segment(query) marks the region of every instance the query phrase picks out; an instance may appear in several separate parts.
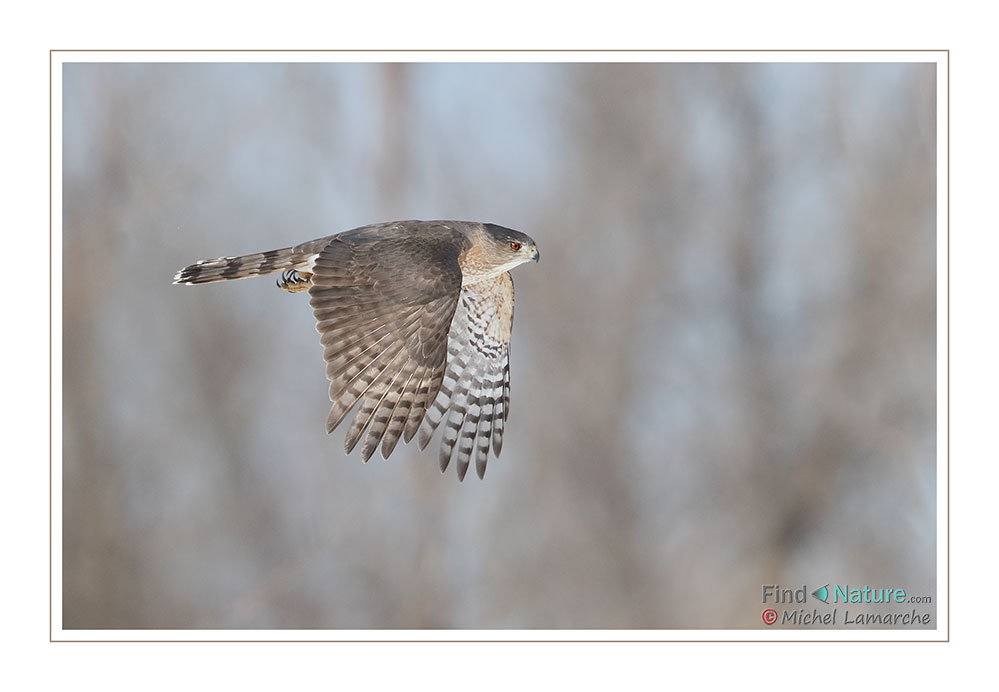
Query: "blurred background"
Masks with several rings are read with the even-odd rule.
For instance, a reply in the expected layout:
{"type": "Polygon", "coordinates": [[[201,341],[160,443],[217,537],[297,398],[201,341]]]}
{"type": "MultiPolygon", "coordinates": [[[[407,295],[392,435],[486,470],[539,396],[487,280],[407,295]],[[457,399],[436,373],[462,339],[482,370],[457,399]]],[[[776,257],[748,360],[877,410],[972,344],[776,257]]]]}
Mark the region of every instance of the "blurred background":
{"type": "Polygon", "coordinates": [[[761,584],[899,587],[934,599],[919,612],[936,609],[936,65],[924,64],[80,64],[63,67],[63,622],[65,628],[753,628],[761,623],[761,584]],[[343,455],[344,428],[324,434],[328,400],[322,353],[307,297],[279,291],[271,277],[194,287],[170,285],[175,270],[196,260],[275,249],[373,222],[408,218],[482,220],[522,230],[537,240],[542,262],[515,269],[517,304],[512,345],[512,404],[502,456],[490,461],[484,481],[438,472],[436,447],[399,446],[389,461],[343,455]]]}

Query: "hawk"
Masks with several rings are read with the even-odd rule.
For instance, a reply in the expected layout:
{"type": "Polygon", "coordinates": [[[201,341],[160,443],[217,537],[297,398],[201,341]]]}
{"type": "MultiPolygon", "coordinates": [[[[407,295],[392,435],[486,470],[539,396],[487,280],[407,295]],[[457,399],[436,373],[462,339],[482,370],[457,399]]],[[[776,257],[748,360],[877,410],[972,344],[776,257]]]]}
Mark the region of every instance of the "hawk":
{"type": "Polygon", "coordinates": [[[444,426],[439,458],[442,473],[455,457],[458,477],[462,480],[473,457],[478,477],[483,478],[490,447],[499,456],[510,403],[509,352],[514,303],[513,283],[509,271],[521,263],[540,259],[535,242],[526,234],[491,223],[407,220],[365,226],[291,247],[242,256],[199,261],[176,272],[173,283],[193,285],[281,272],[277,285],[288,292],[308,292],[322,343],[332,406],[326,422],[327,433],[332,432],[360,401],[345,438],[345,450],[348,455],[362,438],[361,457],[366,463],[378,447],[387,460],[401,436],[408,444],[417,433],[420,449],[424,449],[443,420],[444,426]]]}

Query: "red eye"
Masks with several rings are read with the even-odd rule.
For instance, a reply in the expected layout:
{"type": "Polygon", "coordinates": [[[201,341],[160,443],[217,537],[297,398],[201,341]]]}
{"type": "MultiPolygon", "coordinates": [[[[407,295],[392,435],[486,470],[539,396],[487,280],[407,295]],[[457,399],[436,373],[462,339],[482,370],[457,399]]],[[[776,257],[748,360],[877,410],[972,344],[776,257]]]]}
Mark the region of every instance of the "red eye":
{"type": "Polygon", "coordinates": [[[511,242],[510,244],[510,248],[514,251],[519,251],[522,247],[521,243],[517,242],[511,242]]]}

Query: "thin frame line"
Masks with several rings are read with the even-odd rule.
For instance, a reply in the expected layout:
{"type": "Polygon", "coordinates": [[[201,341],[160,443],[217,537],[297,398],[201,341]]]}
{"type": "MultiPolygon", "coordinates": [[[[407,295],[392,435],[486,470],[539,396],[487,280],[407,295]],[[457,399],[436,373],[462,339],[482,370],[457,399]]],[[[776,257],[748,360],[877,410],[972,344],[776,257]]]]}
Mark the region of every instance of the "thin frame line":
{"type": "Polygon", "coordinates": [[[950,49],[786,49],[496,49],[397,49],[148,49],[86,49],[49,49],[49,267],[49,395],[49,639],[50,643],[303,643],[665,643],[678,642],[701,643],[916,643],[934,644],[950,642],[951,611],[951,496],[950,473],[951,436],[950,415],[950,306],[951,302],[950,283],[951,266],[950,243],[951,209],[951,116],[950,49]],[[141,53],[155,52],[180,53],[200,52],[205,53],[404,53],[567,53],[576,52],[599,53],[792,53],[901,53],[905,52],[944,53],[946,61],[947,83],[947,151],[946,178],[947,220],[946,224],[947,272],[946,282],[947,326],[947,380],[946,417],[947,440],[946,463],[947,493],[947,623],[945,639],[902,640],[744,639],[505,639],[283,639],[278,640],[256,639],[127,639],[54,639],[53,634],[53,474],[53,315],[53,172],[53,59],[55,54],[64,52],[141,53]]]}

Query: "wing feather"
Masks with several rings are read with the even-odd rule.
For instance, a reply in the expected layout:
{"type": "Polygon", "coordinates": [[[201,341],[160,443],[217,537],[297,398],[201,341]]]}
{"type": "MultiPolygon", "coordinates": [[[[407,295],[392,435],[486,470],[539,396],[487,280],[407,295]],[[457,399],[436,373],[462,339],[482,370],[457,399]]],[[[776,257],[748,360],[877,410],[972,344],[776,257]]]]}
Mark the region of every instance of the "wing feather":
{"type": "Polygon", "coordinates": [[[368,232],[334,237],[319,253],[314,262],[310,298],[324,350],[331,405],[326,428],[330,433],[358,406],[344,440],[348,454],[362,438],[361,457],[366,462],[382,442],[382,452],[386,458],[406,430],[418,428],[428,401],[435,397],[446,362],[447,335],[460,293],[461,274],[457,259],[461,247],[444,239],[386,233],[368,232]]]}
{"type": "Polygon", "coordinates": [[[479,478],[484,475],[490,447],[497,457],[501,451],[504,423],[509,411],[509,345],[513,313],[513,282],[508,272],[494,278],[463,287],[448,337],[448,361],[439,390],[419,429],[419,445],[425,449],[436,429],[444,422],[439,460],[443,472],[455,460],[458,477],[463,479],[472,458],[479,478]]]}

